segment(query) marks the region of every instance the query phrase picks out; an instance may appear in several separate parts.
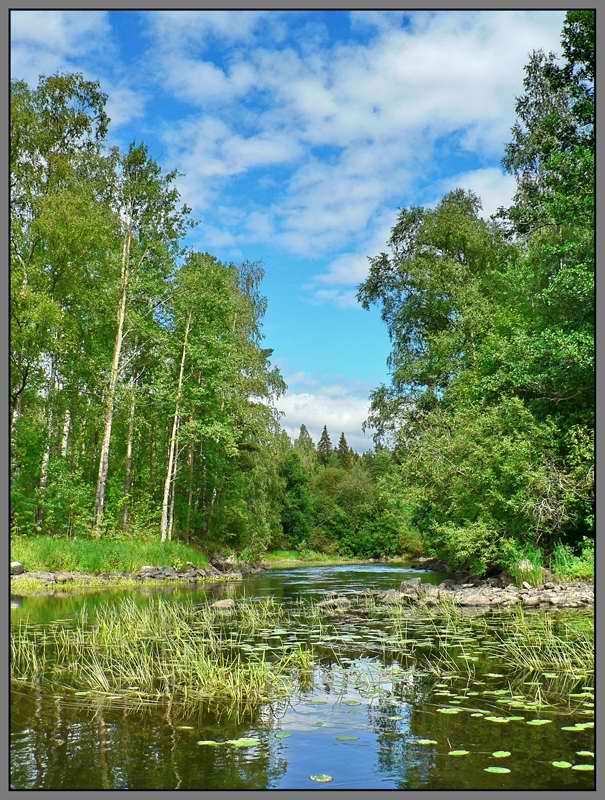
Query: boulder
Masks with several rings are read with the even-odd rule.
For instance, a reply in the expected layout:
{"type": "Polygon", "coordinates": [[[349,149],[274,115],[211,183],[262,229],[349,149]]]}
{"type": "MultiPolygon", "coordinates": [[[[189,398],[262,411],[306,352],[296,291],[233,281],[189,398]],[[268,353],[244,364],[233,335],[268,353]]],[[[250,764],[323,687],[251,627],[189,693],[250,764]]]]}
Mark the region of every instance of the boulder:
{"type": "Polygon", "coordinates": [[[331,596],[318,603],[318,607],[327,610],[345,610],[351,607],[351,602],[348,598],[340,596],[331,596]]]}
{"type": "Polygon", "coordinates": [[[235,608],[235,602],[232,598],[227,598],[216,601],[212,603],[211,608],[221,610],[230,610],[235,608]]]}
{"type": "Polygon", "coordinates": [[[24,573],[25,569],[22,563],[18,561],[11,561],[10,566],[10,575],[19,575],[24,573]]]}

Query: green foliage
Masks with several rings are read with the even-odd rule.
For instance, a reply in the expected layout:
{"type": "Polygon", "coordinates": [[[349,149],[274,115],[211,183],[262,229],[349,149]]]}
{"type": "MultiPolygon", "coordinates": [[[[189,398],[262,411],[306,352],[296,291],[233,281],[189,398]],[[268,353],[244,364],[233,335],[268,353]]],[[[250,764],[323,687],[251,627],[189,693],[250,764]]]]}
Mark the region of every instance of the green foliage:
{"type": "Polygon", "coordinates": [[[592,539],[585,537],[576,552],[570,545],[558,544],[554,549],[551,561],[551,568],[555,576],[561,578],[594,580],[595,572],[595,545],[592,539]]]}
{"type": "Polygon", "coordinates": [[[517,121],[503,164],[518,180],[514,204],[489,221],[480,218],[480,200],[471,193],[453,190],[434,208],[403,208],[393,229],[387,250],[375,258],[357,296],[365,307],[378,304],[394,345],[389,359],[394,381],[374,391],[369,421],[378,441],[393,440],[400,484],[389,491],[411,505],[411,519],[422,534],[425,546],[454,566],[482,573],[500,566],[515,574],[520,562],[531,562],[530,580],[537,580],[557,546],[560,563],[583,538],[594,536],[594,131],[594,12],[568,13],[562,35],[563,60],[535,52],[527,65],[523,96],[516,101],[517,121]]]}

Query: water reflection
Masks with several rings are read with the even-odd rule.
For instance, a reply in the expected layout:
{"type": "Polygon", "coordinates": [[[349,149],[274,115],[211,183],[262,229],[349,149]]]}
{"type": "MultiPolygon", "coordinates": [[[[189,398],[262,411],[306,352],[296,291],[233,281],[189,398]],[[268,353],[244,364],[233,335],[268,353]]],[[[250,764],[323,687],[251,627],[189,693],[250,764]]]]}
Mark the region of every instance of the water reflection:
{"type": "MultiPolygon", "coordinates": [[[[17,789],[163,789],[216,790],[326,788],[310,781],[310,775],[325,773],[334,777],[328,788],[353,789],[592,789],[594,774],[552,768],[554,759],[577,761],[577,751],[594,751],[593,730],[570,734],[561,730],[572,716],[568,701],[554,696],[545,712],[553,722],[541,729],[526,725],[526,718],[500,726],[470,715],[473,707],[501,711],[497,699],[481,693],[487,688],[509,687],[505,664],[500,667],[504,678],[481,679],[490,668],[479,660],[477,677],[463,671],[447,679],[451,699],[458,697],[466,712],[450,716],[438,712],[444,701],[436,682],[418,660],[384,648],[388,621],[360,617],[317,629],[298,624],[286,637],[314,642],[318,651],[312,690],[303,686],[290,702],[262,706],[244,719],[229,718],[211,708],[188,709],[168,703],[139,709],[114,707],[97,700],[63,696],[62,692],[12,689],[11,732],[11,782],[17,789]],[[511,751],[510,774],[492,775],[484,772],[495,750],[511,751]],[[198,746],[198,740],[223,741],[245,737],[258,738],[259,745],[248,748],[198,746]],[[470,755],[458,758],[447,755],[454,749],[468,749],[470,755]],[[435,740],[437,744],[421,744],[420,740],[435,740]]],[[[271,571],[238,583],[191,589],[172,587],[164,594],[176,602],[220,596],[277,597],[288,601],[334,591],[344,593],[397,586],[408,571],[402,566],[364,566],[271,571]]],[[[107,596],[18,599],[12,618],[44,623],[73,617],[108,600],[107,596]]],[[[410,638],[426,639],[427,629],[410,627],[410,638]]],[[[139,603],[149,602],[150,595],[140,592],[134,595],[139,603]]],[[[125,593],[109,595],[109,602],[120,604],[125,593]]],[[[425,572],[422,579],[439,581],[439,577],[425,572]]],[[[529,692],[522,682],[513,692],[529,692]]]]}

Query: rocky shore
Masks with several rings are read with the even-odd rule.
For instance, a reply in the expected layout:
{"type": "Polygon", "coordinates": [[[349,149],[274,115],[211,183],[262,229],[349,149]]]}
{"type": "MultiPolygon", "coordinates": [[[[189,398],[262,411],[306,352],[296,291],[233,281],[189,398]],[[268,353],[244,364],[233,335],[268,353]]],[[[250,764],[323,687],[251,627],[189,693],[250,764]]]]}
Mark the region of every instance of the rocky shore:
{"type": "Polygon", "coordinates": [[[400,589],[372,592],[380,601],[387,604],[413,604],[422,603],[429,606],[445,601],[461,607],[498,607],[521,606],[525,608],[579,608],[591,606],[594,602],[594,585],[584,582],[556,583],[552,581],[546,581],[538,586],[532,586],[527,582],[523,582],[521,586],[514,585],[505,575],[501,577],[483,578],[476,577],[456,579],[450,578],[437,585],[422,582],[420,578],[415,578],[401,582],[400,589]]]}
{"type": "Polygon", "coordinates": [[[197,567],[189,562],[184,569],[178,570],[171,566],[144,566],[135,573],[122,572],[93,574],[64,571],[27,571],[21,562],[11,562],[10,572],[12,585],[17,589],[20,580],[36,581],[47,587],[75,583],[83,585],[105,583],[109,585],[126,581],[140,582],[145,581],[177,581],[188,582],[240,580],[248,575],[263,571],[264,565],[257,564],[241,563],[231,559],[215,558],[207,567],[197,567]]]}

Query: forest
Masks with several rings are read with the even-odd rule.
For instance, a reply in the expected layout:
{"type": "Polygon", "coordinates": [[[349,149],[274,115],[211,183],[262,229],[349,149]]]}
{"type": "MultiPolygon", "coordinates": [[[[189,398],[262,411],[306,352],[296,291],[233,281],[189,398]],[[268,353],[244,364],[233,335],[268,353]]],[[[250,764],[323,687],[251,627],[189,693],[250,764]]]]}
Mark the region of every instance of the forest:
{"type": "Polygon", "coordinates": [[[570,11],[561,34],[562,58],[536,51],[530,57],[503,166],[517,181],[513,204],[486,220],[479,197],[461,188],[447,193],[435,207],[402,207],[383,252],[371,257],[368,276],[357,290],[360,305],[379,309],[390,338],[389,383],[373,390],[366,428],[374,437],[373,449],[360,455],[349,447],[343,432],[326,430],[315,443],[304,425],[292,441],[280,425],[279,400],[287,388],[263,335],[263,265],[255,262],[224,263],[208,252],[194,252],[184,241],[196,222],[178,194],[178,172],[165,172],[140,141],[124,151],[108,145],[107,97],[100,85],[77,73],[41,76],[35,89],[18,80],[11,85],[10,214],[11,362],[10,366],[11,526],[13,542],[60,541],[183,543],[204,553],[231,552],[248,561],[280,548],[363,559],[425,554],[480,575],[502,567],[512,572],[523,559],[574,576],[592,576],[594,553],[595,304],[594,109],[595,27],[593,11],[570,11]]]}

